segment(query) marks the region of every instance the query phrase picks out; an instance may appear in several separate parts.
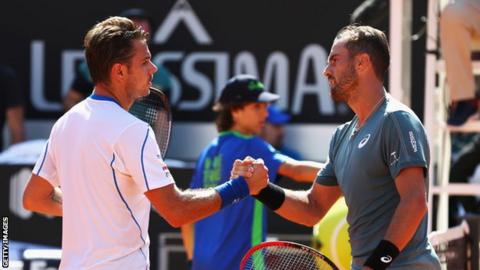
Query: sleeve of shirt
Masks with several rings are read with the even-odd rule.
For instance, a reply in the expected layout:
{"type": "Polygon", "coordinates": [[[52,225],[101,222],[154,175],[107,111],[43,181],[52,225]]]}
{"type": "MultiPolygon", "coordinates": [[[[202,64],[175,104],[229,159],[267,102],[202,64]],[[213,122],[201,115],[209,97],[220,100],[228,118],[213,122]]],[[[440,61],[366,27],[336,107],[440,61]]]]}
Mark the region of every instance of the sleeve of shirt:
{"type": "Polygon", "coordinates": [[[331,140],[329,148],[329,153],[324,168],[318,172],[315,182],[322,185],[330,186],[334,186],[338,185],[337,179],[335,174],[333,161],[334,159],[334,151],[335,147],[336,135],[339,131],[339,129],[337,129],[331,140]]]}
{"type": "Polygon", "coordinates": [[[402,169],[409,167],[422,167],[426,169],[428,168],[429,160],[429,147],[425,131],[421,123],[417,117],[411,113],[406,111],[397,111],[388,115],[383,129],[384,147],[383,155],[385,164],[388,166],[392,178],[396,178],[402,169]]]}
{"type": "Polygon", "coordinates": [[[149,190],[159,188],[174,183],[174,180],[166,164],[162,158],[153,130],[145,123],[135,123],[127,128],[118,139],[115,145],[115,161],[112,165],[116,169],[123,173],[130,175],[137,185],[145,192],[149,190]]]}
{"type": "Polygon", "coordinates": [[[60,186],[59,180],[58,178],[57,169],[55,165],[55,161],[51,143],[50,144],[51,140],[48,140],[46,143],[44,148],[32,171],[32,173],[41,177],[47,180],[51,185],[55,187],[60,186]]]}

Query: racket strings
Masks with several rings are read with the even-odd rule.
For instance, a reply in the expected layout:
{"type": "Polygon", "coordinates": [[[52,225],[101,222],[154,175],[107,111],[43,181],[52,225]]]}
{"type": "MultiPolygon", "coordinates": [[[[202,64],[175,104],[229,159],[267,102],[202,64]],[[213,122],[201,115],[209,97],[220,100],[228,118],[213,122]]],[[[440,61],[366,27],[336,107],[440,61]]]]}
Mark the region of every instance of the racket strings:
{"type": "Polygon", "coordinates": [[[244,269],[259,270],[289,270],[293,269],[300,270],[330,270],[334,268],[324,261],[323,258],[314,253],[312,253],[307,250],[303,250],[298,248],[269,246],[261,249],[253,253],[245,265],[244,269]]]}
{"type": "Polygon", "coordinates": [[[151,90],[150,94],[135,101],[135,102],[130,109],[129,112],[141,120],[148,123],[152,128],[155,134],[157,142],[160,148],[163,157],[165,157],[166,150],[167,150],[170,137],[171,117],[170,110],[166,98],[156,91],[151,90]]]}

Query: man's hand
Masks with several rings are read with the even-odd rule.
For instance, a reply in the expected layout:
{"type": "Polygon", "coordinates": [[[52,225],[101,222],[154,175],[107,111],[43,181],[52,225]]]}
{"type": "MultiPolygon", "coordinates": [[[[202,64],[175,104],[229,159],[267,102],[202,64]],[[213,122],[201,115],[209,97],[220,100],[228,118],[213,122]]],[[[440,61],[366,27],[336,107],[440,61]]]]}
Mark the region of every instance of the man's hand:
{"type": "Polygon", "coordinates": [[[231,173],[231,180],[241,176],[244,177],[248,185],[249,189],[251,195],[255,195],[259,193],[263,188],[267,186],[269,180],[268,173],[268,169],[261,158],[256,160],[249,156],[248,155],[245,159],[241,160],[237,159],[234,163],[231,173]]]}
{"type": "Polygon", "coordinates": [[[233,165],[231,172],[230,179],[235,179],[241,176],[247,178],[251,177],[253,174],[253,162],[256,160],[248,156],[244,160],[236,159],[233,165]]]}
{"type": "Polygon", "coordinates": [[[264,161],[262,159],[258,159],[254,161],[252,165],[253,169],[252,176],[250,177],[245,176],[246,181],[249,186],[250,194],[253,195],[257,195],[262,189],[266,187],[269,181],[268,170],[268,168],[264,165],[264,161]]]}

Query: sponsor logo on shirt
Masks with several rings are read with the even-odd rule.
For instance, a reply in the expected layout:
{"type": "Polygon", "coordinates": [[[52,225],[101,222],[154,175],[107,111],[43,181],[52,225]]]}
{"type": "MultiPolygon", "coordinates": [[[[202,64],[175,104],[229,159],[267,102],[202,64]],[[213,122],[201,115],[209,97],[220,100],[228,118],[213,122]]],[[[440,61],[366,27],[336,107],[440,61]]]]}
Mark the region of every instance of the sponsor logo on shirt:
{"type": "Polygon", "coordinates": [[[409,131],[410,142],[412,146],[413,151],[416,152],[417,152],[417,145],[414,135],[412,131],[409,131]]]}
{"type": "Polygon", "coordinates": [[[396,151],[393,151],[390,155],[390,166],[394,165],[395,163],[399,161],[399,157],[398,159],[396,151]]]}
{"type": "Polygon", "coordinates": [[[366,145],[370,138],[371,134],[367,134],[360,142],[358,145],[359,150],[360,149],[364,147],[366,145]]]}
{"type": "Polygon", "coordinates": [[[168,168],[166,164],[164,164],[163,166],[162,164],[162,169],[165,173],[167,177],[170,177],[171,176],[168,168]]]}
{"type": "Polygon", "coordinates": [[[210,157],[205,158],[205,160],[203,166],[203,187],[207,188],[216,186],[220,182],[221,176],[222,161],[222,157],[220,153],[218,155],[210,157]]]}

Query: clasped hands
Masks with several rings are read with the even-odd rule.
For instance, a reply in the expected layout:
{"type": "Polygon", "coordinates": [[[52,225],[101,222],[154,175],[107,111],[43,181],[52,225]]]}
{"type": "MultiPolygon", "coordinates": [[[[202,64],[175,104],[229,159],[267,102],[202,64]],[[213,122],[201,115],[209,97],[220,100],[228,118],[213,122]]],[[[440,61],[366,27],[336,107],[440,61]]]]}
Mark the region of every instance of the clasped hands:
{"type": "Polygon", "coordinates": [[[231,172],[231,180],[240,177],[244,177],[248,185],[249,191],[251,195],[255,195],[259,193],[262,189],[266,187],[269,181],[268,168],[264,164],[263,159],[255,159],[249,156],[248,156],[242,160],[238,159],[234,162],[231,172]]]}

